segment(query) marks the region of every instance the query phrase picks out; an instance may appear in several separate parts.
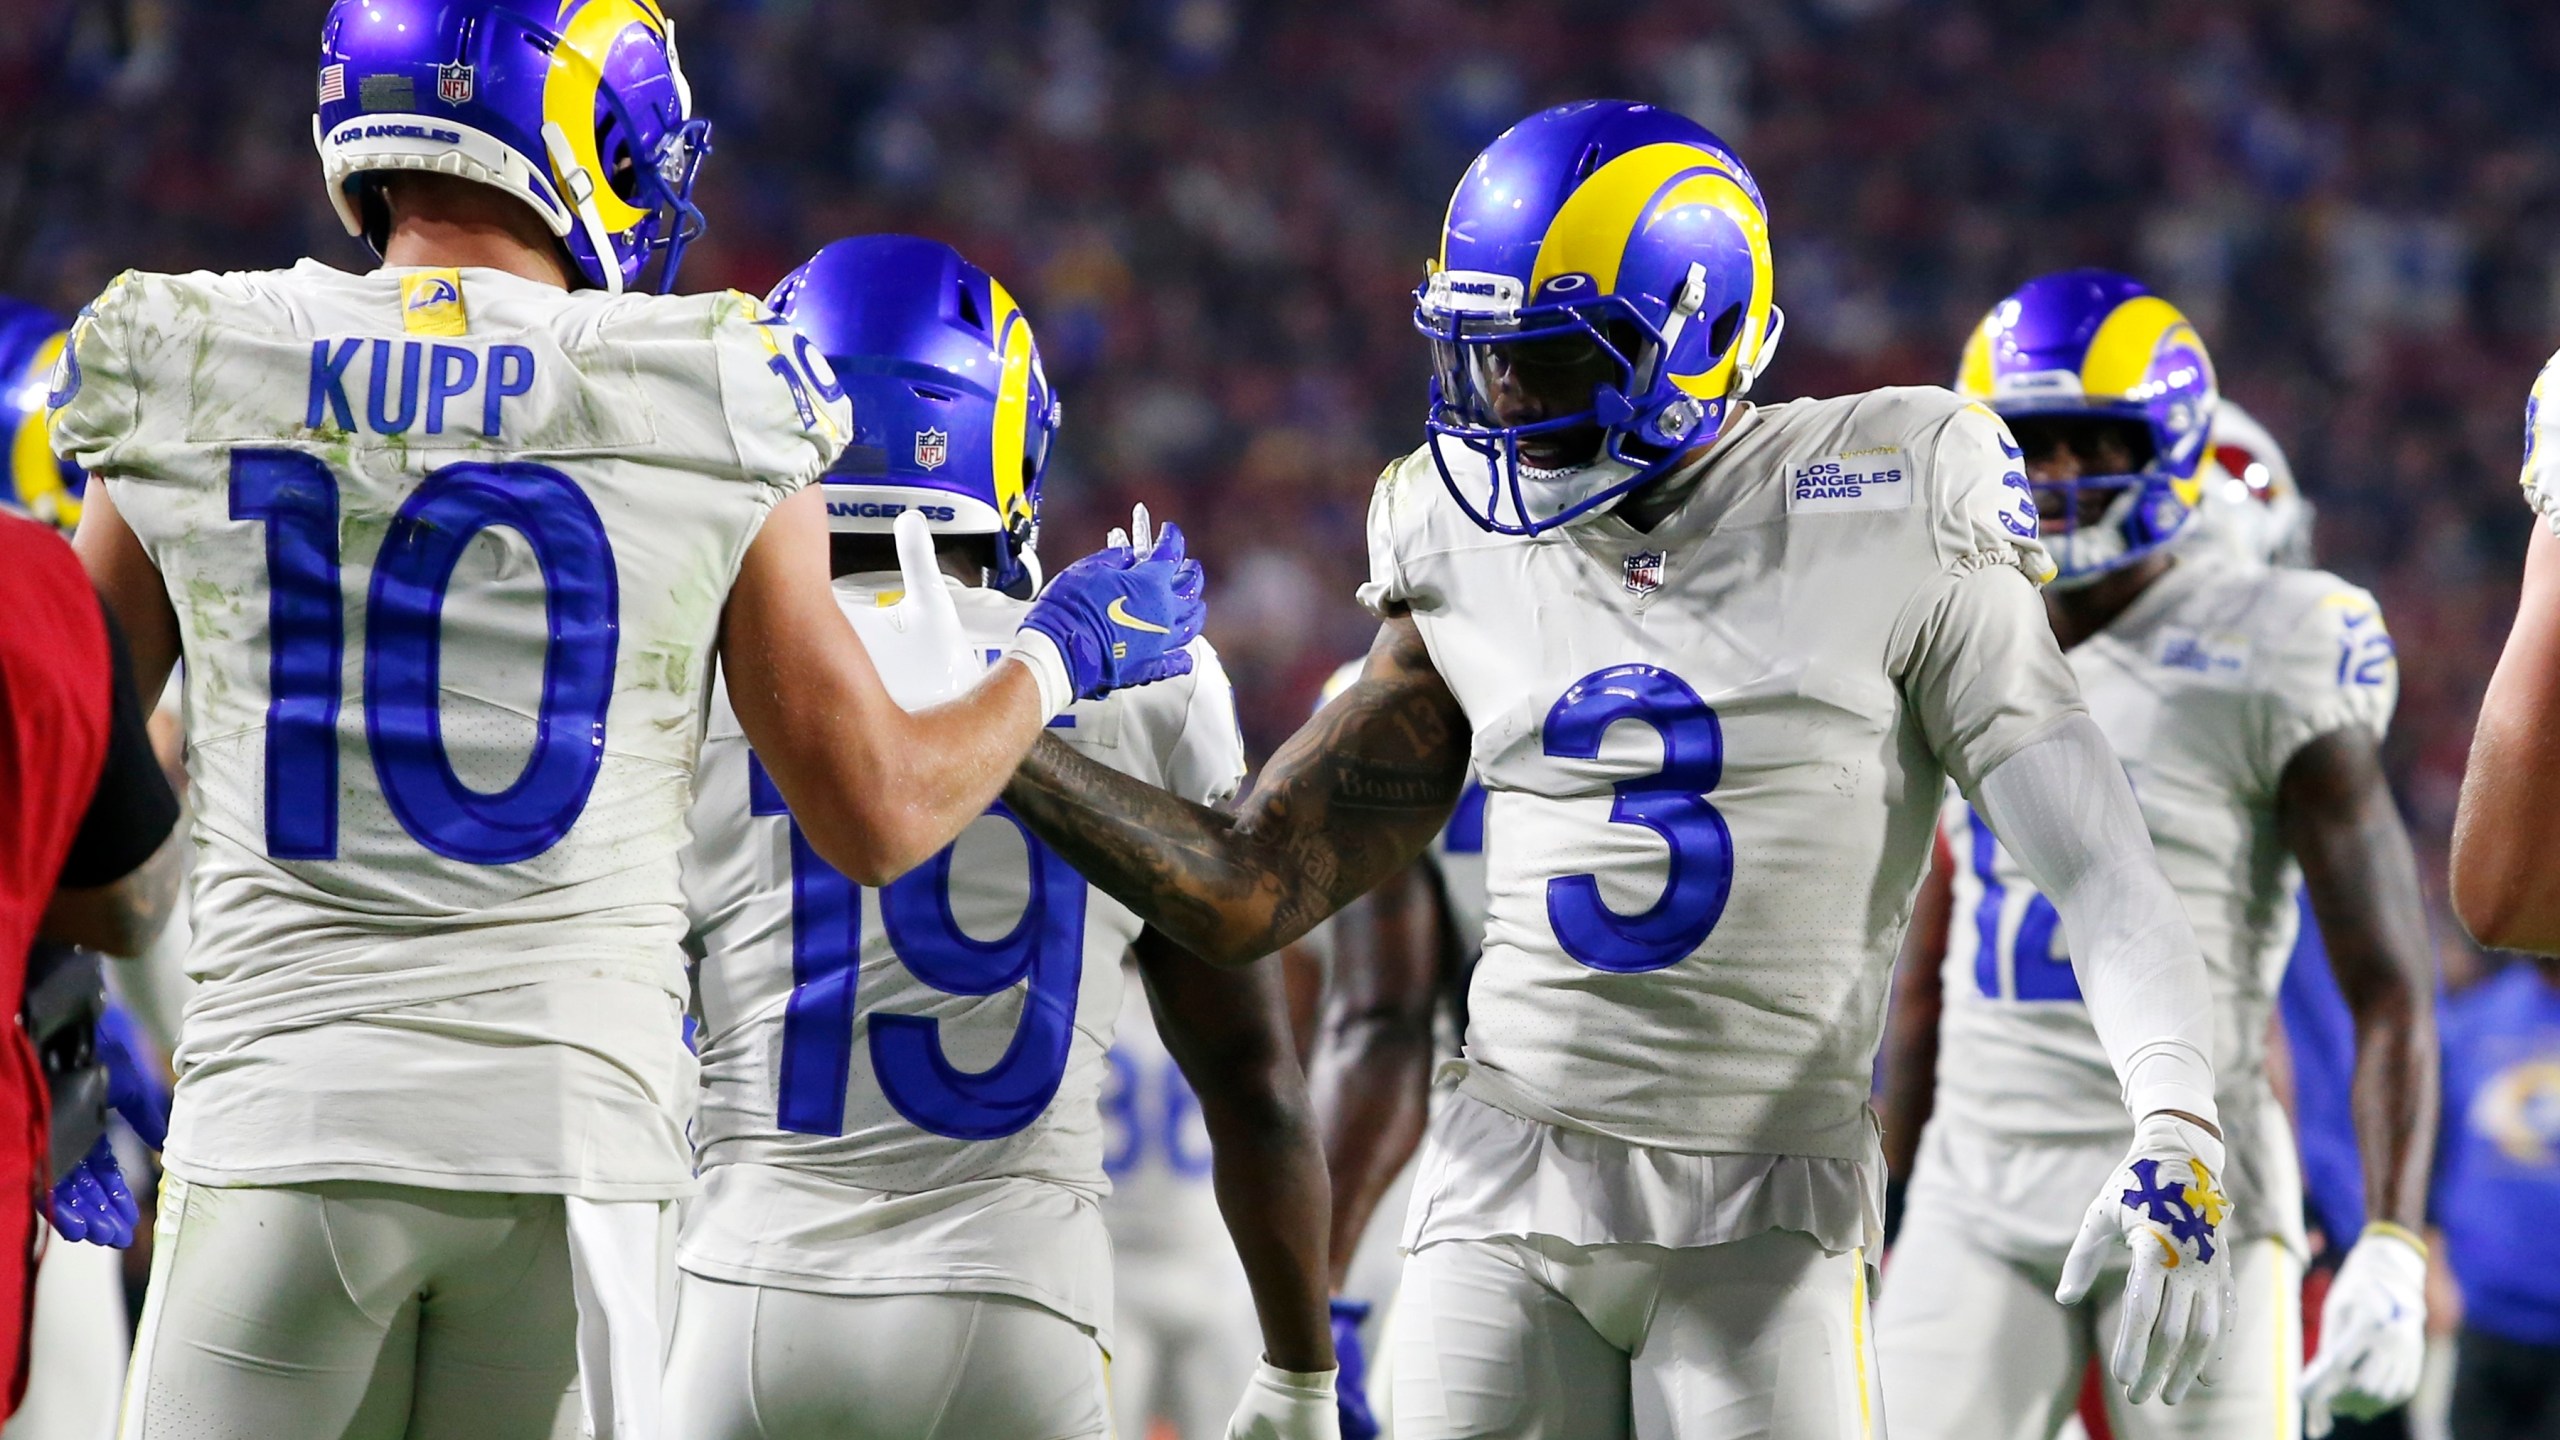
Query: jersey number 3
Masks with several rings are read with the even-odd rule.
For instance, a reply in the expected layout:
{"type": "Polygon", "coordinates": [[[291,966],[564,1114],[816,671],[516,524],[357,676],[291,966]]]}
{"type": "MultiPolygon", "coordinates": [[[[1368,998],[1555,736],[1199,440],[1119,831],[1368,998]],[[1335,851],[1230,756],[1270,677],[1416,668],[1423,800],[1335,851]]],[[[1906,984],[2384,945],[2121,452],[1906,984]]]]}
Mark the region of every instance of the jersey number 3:
{"type": "Polygon", "coordinates": [[[1610,821],[1652,829],[1669,845],[1668,870],[1661,895],[1647,910],[1628,916],[1609,907],[1593,874],[1563,875],[1548,881],[1547,908],[1554,934],[1565,951],[1585,966],[1619,974],[1665,969],[1695,951],[1717,924],[1730,896],[1735,867],[1732,837],[1725,819],[1705,797],[1720,783],[1724,744],[1719,718],[1687,683],[1653,665],[1625,664],[1594,672],[1568,688],[1547,714],[1544,731],[1547,756],[1596,761],[1607,730],[1620,721],[1635,721],[1653,728],[1662,741],[1663,763],[1653,775],[1617,781],[1610,821]]]}
{"type": "MultiPolygon", "coordinates": [[[[618,643],[618,589],[614,558],[601,518],[582,490],[558,469],[526,462],[461,462],[431,471],[396,514],[375,560],[366,613],[362,703],[368,746],[387,806],[410,836],[438,856],[495,866],[531,859],[559,842],[584,808],[600,767],[618,643]],[[468,543],[491,525],[522,534],[544,577],[548,626],[543,685],[531,751],[518,778],[499,792],[475,791],[456,774],[443,744],[439,680],[442,614],[449,583],[468,543]]],[[[345,644],[337,478],[317,456],[287,449],[238,449],[230,457],[230,515],[266,526],[270,687],[265,744],[265,837],[271,858],[327,861],[337,857],[339,722],[345,644]]]]}

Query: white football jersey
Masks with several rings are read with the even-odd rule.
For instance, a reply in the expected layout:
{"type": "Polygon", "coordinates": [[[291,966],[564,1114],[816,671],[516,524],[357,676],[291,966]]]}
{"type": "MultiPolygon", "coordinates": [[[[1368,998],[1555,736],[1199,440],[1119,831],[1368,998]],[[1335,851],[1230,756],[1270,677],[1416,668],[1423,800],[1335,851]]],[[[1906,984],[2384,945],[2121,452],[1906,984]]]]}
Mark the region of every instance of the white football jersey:
{"type": "MultiPolygon", "coordinates": [[[[2106,628],[2067,653],[2093,716],[2124,763],[2164,871],[2184,903],[2215,991],[2217,1096],[2237,1225],[2244,1236],[2278,1236],[2301,1250],[2299,1173],[2289,1129],[2266,1076],[2265,1034],[2298,925],[2299,867],[2281,839],[2275,805],[2282,769],[2306,741],[2350,727],[2384,735],[2399,683],[2392,641],[2371,595],[2323,571],[2269,569],[2196,551],[2166,572],[2106,628]]],[[[2087,1198],[2120,1161],[2132,1133],[2116,1080],[2084,1006],[2054,909],[1969,803],[1950,793],[1941,817],[1955,862],[1933,1135],[1916,1184],[1953,1186],[1985,1220],[1984,1239],[2031,1260],[2057,1261],[2073,1239],[2087,1198]]]]}
{"type": "Polygon", "coordinates": [[[831,374],[753,297],[576,294],[492,270],[404,268],[353,276],[308,260],[279,273],[124,275],[84,314],[54,380],[52,444],[101,479],[166,580],[182,637],[196,844],[189,971],[204,984],[187,1011],[170,1166],[186,1178],[224,1183],[360,1178],[635,1199],[683,1193],[690,1171],[676,1108],[691,1086],[676,1027],[683,985],[678,864],[720,615],[739,563],[770,509],[827,468],[850,426],[831,374]],[[473,1064],[455,1068],[455,1041],[475,1044],[473,1064]]]}
{"type": "MultiPolygon", "coordinates": [[[[937,857],[878,891],[852,885],[809,849],[717,691],[683,882],[698,944],[703,1092],[696,1132],[706,1191],[685,1216],[680,1263],[711,1278],[838,1293],[993,1292],[1025,1297],[1102,1331],[1109,1326],[1109,1261],[1098,1201],[1107,1188],[1102,1097],[1122,985],[1122,959],[1143,925],[997,806],[937,857]]],[[[1195,642],[1192,674],[1076,704],[1051,724],[1059,737],[1096,761],[1204,804],[1232,797],[1245,768],[1230,686],[1207,642],[1195,642]]],[[[954,587],[971,640],[1000,656],[1028,606],[994,591],[954,587]]],[[[838,597],[848,608],[873,605],[895,576],[839,579],[838,597]]]]}
{"type": "Polygon", "coordinates": [[[1745,409],[1700,464],[1671,483],[1690,488],[1650,533],[1609,514],[1525,540],[1484,532],[1450,498],[1428,448],[1390,467],[1371,508],[1372,608],[1405,604],[1473,728],[1472,759],[1484,788],[1489,917],[1470,996],[1465,1092],[1527,1119],[1679,1152],[1808,1156],[1871,1167],[1878,1153],[1866,1097],[1892,959],[1930,843],[1939,788],[1950,771],[1969,783],[2079,703],[2033,588],[2051,575],[2014,445],[1995,416],[1940,389],[1911,388],[1745,409]]]}

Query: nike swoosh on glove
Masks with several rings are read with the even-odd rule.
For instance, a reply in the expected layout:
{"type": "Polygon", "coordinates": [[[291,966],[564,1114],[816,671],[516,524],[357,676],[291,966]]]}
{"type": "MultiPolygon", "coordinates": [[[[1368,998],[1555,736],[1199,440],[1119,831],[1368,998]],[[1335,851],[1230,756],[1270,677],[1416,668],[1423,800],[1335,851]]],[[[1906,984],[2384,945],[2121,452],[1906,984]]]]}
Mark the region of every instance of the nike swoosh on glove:
{"type": "Polygon", "coordinates": [[[157,1056],[142,1038],[129,1012],[112,1003],[105,1009],[96,1025],[95,1051],[108,1076],[107,1102],[154,1152],[164,1148],[172,1102],[172,1090],[157,1056]]]}
{"type": "Polygon", "coordinates": [[[1074,697],[1090,699],[1120,689],[1189,673],[1193,662],[1184,648],[1198,635],[1205,618],[1205,575],[1198,563],[1187,558],[1179,525],[1167,524],[1159,537],[1151,534],[1146,508],[1140,505],[1133,516],[1134,537],[1114,530],[1111,545],[1070,565],[1049,582],[1021,625],[1048,638],[1063,660],[1074,697]]]}
{"type": "Polygon", "coordinates": [[[893,533],[901,571],[902,593],[894,604],[850,612],[852,623],[890,695],[901,707],[913,712],[965,693],[983,677],[986,667],[985,655],[970,644],[936,557],[929,525],[912,507],[895,518],[893,533]]]}
{"type": "Polygon", "coordinates": [[[1365,1356],[1360,1337],[1360,1327],[1371,1312],[1370,1302],[1336,1297],[1329,1302],[1334,1351],[1338,1364],[1335,1392],[1342,1440],[1376,1440],[1381,1431],[1365,1391],[1365,1356]]]}
{"type": "Polygon", "coordinates": [[[119,1249],[130,1246],[139,1218],[139,1208],[122,1174],[108,1139],[102,1135],[89,1151],[52,1189],[51,1219],[56,1230],[68,1241],[92,1243],[119,1249]]]}
{"type": "Polygon", "coordinates": [[[2209,1364],[2218,1358],[2234,1324],[2236,1304],[2231,1262],[2222,1236],[2231,1209],[2213,1179],[2223,1160],[2223,1144],[2202,1127],[2162,1112],[2142,1119],[2127,1158],[2092,1201],[2064,1265],[2056,1300],[2068,1306],[2083,1300],[2118,1247],[2130,1247],[2131,1263],[2110,1371],[2134,1404],[2159,1396],[2172,1405],[2182,1400],[2209,1364]]]}
{"type": "Polygon", "coordinates": [[[2300,1380],[2306,1408],[2305,1432],[2316,1439],[2332,1429],[2332,1412],[2367,1420],[2408,1402],[2416,1392],[2426,1353],[2426,1255],[2423,1242],[2400,1226],[2379,1222],[2368,1226],[2341,1265],[2323,1305],[2320,1347],[2300,1380]]]}
{"type": "Polygon", "coordinates": [[[1336,1371],[1284,1372],[1265,1361],[1259,1365],[1226,1429],[1227,1440],[1339,1440],[1340,1434],[1336,1401],[1336,1371]]]}

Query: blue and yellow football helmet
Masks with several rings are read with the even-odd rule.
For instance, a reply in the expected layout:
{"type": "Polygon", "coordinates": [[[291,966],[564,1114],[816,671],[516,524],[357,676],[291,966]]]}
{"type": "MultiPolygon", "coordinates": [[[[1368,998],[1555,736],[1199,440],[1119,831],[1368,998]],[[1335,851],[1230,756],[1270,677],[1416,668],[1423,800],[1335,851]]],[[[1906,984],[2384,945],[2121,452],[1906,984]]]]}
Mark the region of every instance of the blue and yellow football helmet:
{"type": "Polygon", "coordinates": [[[2219,395],[2212,363],[2196,330],[2179,310],[2129,276],[2094,268],[2040,276],[1998,303],[1978,325],[1962,354],[1955,389],[1983,402],[2021,431],[2040,418],[2119,421],[2133,441],[2134,470],[2033,486],[2061,586],[2085,582],[2156,552],[2180,534],[2198,504],[2219,395]]]}
{"type": "Polygon", "coordinates": [[[387,220],[371,186],[382,171],[415,170],[445,173],[495,186],[532,206],[590,284],[617,292],[636,284],[653,256],[662,260],[654,288],[669,292],[685,246],[704,223],[690,197],[699,165],[709,150],[709,122],[694,119],[669,20],[652,0],[334,0],[323,25],[314,131],[330,199],[347,231],[380,248],[387,220]]]}
{"type": "Polygon", "coordinates": [[[1041,583],[1036,555],[1042,481],[1062,412],[1044,372],[1028,318],[1003,285],[944,243],[908,236],[877,234],[832,242],[776,286],[768,302],[824,356],[853,411],[854,437],[824,479],[831,531],[886,534],[903,509],[917,508],[937,534],[988,535],[996,547],[992,585],[1025,598],[1041,583]]]}
{"type": "Polygon", "coordinates": [[[0,296],[0,435],[8,484],[0,498],[68,534],[78,526],[86,475],[76,466],[56,458],[48,443],[45,417],[50,376],[67,340],[64,321],[42,307],[0,296]]]}
{"type": "Polygon", "coordinates": [[[1775,305],[1766,209],[1754,180],[1727,145],[1698,124],[1668,110],[1624,101],[1583,101],[1542,111],[1502,134],[1472,163],[1449,204],[1440,253],[1416,296],[1415,323],[1432,344],[1434,376],[1427,426],[1442,476],[1463,509],[1488,531],[1527,535],[1568,523],[1636,488],[1721,432],[1732,404],[1771,360],[1784,319],[1775,305]],[[1494,392],[1526,347],[1558,341],[1595,346],[1614,377],[1595,385],[1587,407],[1505,425],[1494,392]],[[1523,463],[1523,439],[1597,432],[1592,458],[1554,469],[1523,463]]]}

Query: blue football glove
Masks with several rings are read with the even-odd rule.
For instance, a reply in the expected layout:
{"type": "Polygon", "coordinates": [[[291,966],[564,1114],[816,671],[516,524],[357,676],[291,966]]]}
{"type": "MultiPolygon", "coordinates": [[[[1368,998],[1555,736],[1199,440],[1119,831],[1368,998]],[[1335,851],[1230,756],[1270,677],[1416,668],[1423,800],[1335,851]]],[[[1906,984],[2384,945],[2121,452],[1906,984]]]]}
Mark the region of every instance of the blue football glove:
{"type": "Polygon", "coordinates": [[[1336,1297],[1330,1303],[1333,1344],[1339,1370],[1336,1383],[1336,1398],[1342,1440],[1375,1440],[1381,1432],[1365,1392],[1365,1357],[1360,1338],[1360,1326],[1371,1312],[1370,1302],[1336,1297]]]}
{"type": "Polygon", "coordinates": [[[1115,529],[1111,546],[1080,559],[1050,581],[1021,624],[1053,641],[1068,670],[1068,684],[1076,698],[1096,698],[1111,691],[1189,673],[1193,662],[1184,647],[1199,634],[1205,616],[1204,573],[1197,562],[1187,559],[1179,526],[1167,523],[1158,539],[1151,536],[1147,513],[1142,505],[1133,516],[1134,538],[1115,529]]]}
{"type": "Polygon", "coordinates": [[[140,1035],[131,1014],[118,1005],[107,1006],[96,1026],[95,1052],[108,1074],[107,1102],[154,1152],[164,1148],[172,1101],[171,1089],[156,1055],[140,1035]]]}
{"type": "Polygon", "coordinates": [[[108,1139],[102,1135],[83,1159],[53,1188],[51,1218],[56,1229],[66,1240],[97,1244],[120,1249],[130,1245],[139,1219],[139,1208],[121,1172],[108,1139]]]}

